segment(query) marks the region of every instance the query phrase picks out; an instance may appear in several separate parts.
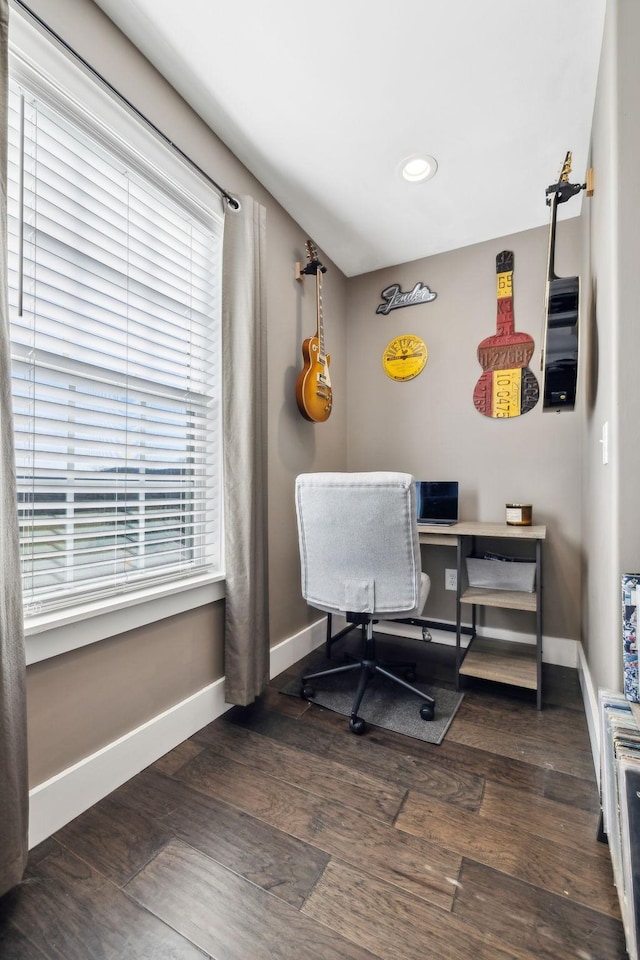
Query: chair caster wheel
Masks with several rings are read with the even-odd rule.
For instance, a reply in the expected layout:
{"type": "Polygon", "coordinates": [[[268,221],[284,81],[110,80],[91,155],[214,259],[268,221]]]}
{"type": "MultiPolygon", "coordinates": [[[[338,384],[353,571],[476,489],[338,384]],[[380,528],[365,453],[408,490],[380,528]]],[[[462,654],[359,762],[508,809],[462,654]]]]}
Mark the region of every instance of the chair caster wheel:
{"type": "Polygon", "coordinates": [[[364,720],[362,718],[355,716],[357,717],[351,717],[349,721],[349,725],[350,731],[356,735],[361,735],[364,733],[366,725],[364,720]]]}
{"type": "Polygon", "coordinates": [[[307,684],[302,686],[301,693],[301,698],[307,700],[312,700],[315,695],[315,691],[313,687],[307,684]]]}
{"type": "Polygon", "coordinates": [[[428,703],[424,703],[420,708],[420,717],[425,721],[430,721],[434,719],[434,705],[428,703]]]}

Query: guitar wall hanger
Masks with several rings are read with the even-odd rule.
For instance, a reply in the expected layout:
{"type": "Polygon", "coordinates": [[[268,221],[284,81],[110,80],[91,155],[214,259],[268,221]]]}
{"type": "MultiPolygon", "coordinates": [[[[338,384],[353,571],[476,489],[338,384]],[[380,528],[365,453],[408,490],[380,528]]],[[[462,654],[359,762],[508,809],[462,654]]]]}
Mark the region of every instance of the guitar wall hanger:
{"type": "Polygon", "coordinates": [[[592,197],[594,193],[594,168],[588,168],[586,174],[586,182],[581,184],[571,184],[567,182],[561,182],[555,183],[547,187],[545,192],[547,206],[551,206],[553,193],[557,195],[556,203],[559,204],[565,202],[577,194],[582,190],[586,190],[586,196],[592,197]]]}
{"type": "Polygon", "coordinates": [[[582,184],[572,184],[568,183],[553,184],[546,188],[546,202],[547,206],[551,206],[551,195],[556,193],[556,202],[559,204],[565,202],[587,187],[586,182],[582,184]]]}
{"type": "Polygon", "coordinates": [[[310,261],[303,267],[302,262],[295,262],[295,279],[298,281],[302,281],[305,275],[317,275],[318,271],[325,273],[327,272],[327,268],[318,261],[310,261]]]}

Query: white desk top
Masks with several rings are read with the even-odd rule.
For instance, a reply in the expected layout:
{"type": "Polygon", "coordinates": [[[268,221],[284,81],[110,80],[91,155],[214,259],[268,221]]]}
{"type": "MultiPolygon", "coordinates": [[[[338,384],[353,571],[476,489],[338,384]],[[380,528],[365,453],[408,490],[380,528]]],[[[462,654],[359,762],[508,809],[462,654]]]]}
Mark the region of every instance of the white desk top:
{"type": "Polygon", "coordinates": [[[503,538],[545,540],[546,536],[546,525],[511,525],[495,522],[490,523],[477,521],[461,521],[453,525],[433,524],[425,524],[417,523],[419,535],[437,536],[451,539],[461,536],[477,536],[503,538]]]}

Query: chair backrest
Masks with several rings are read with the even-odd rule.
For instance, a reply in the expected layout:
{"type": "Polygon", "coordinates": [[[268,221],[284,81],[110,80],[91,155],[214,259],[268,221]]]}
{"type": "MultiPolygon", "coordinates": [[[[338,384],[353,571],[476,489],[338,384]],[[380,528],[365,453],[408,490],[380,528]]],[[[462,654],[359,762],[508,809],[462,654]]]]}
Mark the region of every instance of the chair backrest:
{"type": "Polygon", "coordinates": [[[308,603],[323,610],[360,613],[410,615],[419,608],[421,565],[417,526],[414,482],[411,474],[386,472],[344,473],[305,473],[297,477],[295,494],[300,549],[302,593],[308,603]]]}

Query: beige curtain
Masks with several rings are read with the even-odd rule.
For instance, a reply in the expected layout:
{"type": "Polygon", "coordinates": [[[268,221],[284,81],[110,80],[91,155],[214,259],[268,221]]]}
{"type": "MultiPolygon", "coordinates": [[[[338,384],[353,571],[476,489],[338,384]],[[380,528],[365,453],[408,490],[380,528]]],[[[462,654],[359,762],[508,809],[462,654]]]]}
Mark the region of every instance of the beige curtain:
{"type": "Polygon", "coordinates": [[[228,210],[225,219],[223,289],[223,368],[226,590],[225,611],[225,698],[228,703],[247,705],[263,692],[269,678],[269,637],[267,563],[266,398],[266,326],[264,284],[265,260],[265,209],[249,197],[242,197],[239,211],[228,210]]]}
{"type": "Polygon", "coordinates": [[[2,231],[0,238],[0,568],[1,572],[0,589],[0,896],[22,880],[27,857],[28,799],[26,739],[25,672],[20,566],[19,562],[10,371],[10,356],[7,296],[7,253],[6,242],[7,198],[6,189],[8,72],[7,67],[7,50],[9,13],[7,0],[0,0],[0,200],[2,231]]]}

